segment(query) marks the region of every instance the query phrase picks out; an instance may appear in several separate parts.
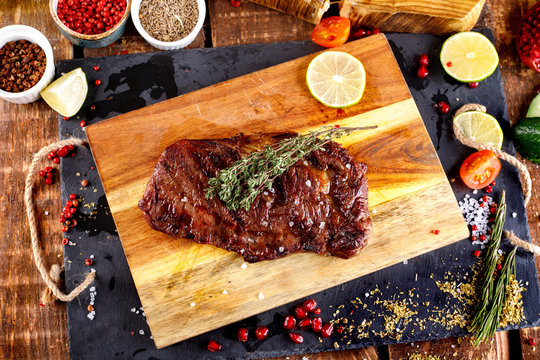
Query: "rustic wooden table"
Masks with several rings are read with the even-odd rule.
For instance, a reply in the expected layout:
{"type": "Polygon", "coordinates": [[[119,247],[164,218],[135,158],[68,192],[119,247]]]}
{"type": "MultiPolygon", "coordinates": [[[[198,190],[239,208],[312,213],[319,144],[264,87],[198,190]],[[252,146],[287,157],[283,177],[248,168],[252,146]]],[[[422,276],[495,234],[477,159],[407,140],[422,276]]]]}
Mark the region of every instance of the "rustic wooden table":
{"type": "MultiPolygon", "coordinates": [[[[0,100],[0,185],[3,190],[0,194],[0,357],[7,359],[68,359],[68,347],[65,304],[56,303],[43,308],[38,305],[43,285],[33,262],[28,228],[23,201],[24,180],[32,155],[42,147],[58,139],[57,114],[41,100],[29,105],[15,105],[0,100]]],[[[232,45],[309,39],[313,26],[295,18],[245,1],[237,8],[231,6],[228,0],[208,0],[208,15],[204,30],[190,47],[214,47],[232,45]]],[[[449,339],[310,355],[308,359],[407,359],[416,354],[430,354],[436,359],[540,359],[540,352],[526,343],[529,336],[540,342],[540,327],[516,331],[498,332],[491,343],[474,348],[468,338],[449,339]]],[[[537,0],[487,0],[478,25],[491,28],[494,32],[496,46],[500,55],[500,65],[505,87],[510,119],[514,123],[522,117],[535,92],[534,87],[540,84],[540,76],[520,63],[515,48],[515,37],[520,16],[537,0]]],[[[78,57],[104,56],[118,54],[156,51],[138,36],[131,24],[125,35],[112,46],[100,49],[75,49],[57,30],[48,13],[48,0],[0,0],[0,27],[12,24],[25,24],[37,28],[48,37],[53,47],[56,61],[78,57]]],[[[61,237],[57,221],[61,208],[59,183],[52,186],[38,186],[37,208],[49,211],[49,216],[40,215],[40,229],[49,263],[61,261],[62,253],[61,237]]],[[[540,246],[540,188],[534,185],[532,199],[527,212],[532,236],[540,246]]],[[[536,185],[540,179],[540,166],[526,162],[536,185]]],[[[300,360],[303,356],[291,356],[291,360],[300,360]]]]}

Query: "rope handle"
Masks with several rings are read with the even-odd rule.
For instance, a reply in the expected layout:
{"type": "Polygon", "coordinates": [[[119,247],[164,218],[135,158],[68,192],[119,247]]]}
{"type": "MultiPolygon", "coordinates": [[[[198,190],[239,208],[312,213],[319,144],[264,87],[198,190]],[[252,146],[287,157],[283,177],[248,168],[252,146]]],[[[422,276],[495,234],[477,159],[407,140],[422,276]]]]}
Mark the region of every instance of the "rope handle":
{"type": "Polygon", "coordinates": [[[65,302],[71,301],[89,286],[94,280],[96,276],[95,270],[88,273],[84,281],[80,284],[68,294],[61,291],[58,286],[62,269],[58,264],[53,264],[48,272],[44,264],[44,255],[39,243],[39,237],[38,233],[35,209],[33,199],[34,182],[33,179],[37,169],[39,162],[46,158],[48,153],[59,148],[67,145],[86,146],[86,141],[74,137],[43,147],[40,151],[35,154],[28,170],[26,178],[24,200],[30,229],[31,241],[31,245],[36,266],[41,276],[47,287],[42,295],[40,304],[44,305],[55,298],[65,302]]]}
{"type": "MultiPolygon", "coordinates": [[[[497,148],[491,146],[480,144],[465,136],[459,127],[453,121],[453,130],[456,137],[463,144],[478,150],[490,150],[499,158],[504,160],[518,168],[523,181],[524,203],[527,208],[532,192],[532,181],[528,170],[524,164],[520,162],[517,158],[497,148]]],[[[518,246],[531,253],[536,255],[540,255],[540,247],[525,241],[519,238],[511,232],[505,230],[503,234],[513,245],[518,246]]],[[[480,104],[473,103],[469,104],[466,104],[459,108],[454,115],[454,118],[463,113],[469,111],[479,111],[485,113],[487,111],[486,107],[480,104]]]]}

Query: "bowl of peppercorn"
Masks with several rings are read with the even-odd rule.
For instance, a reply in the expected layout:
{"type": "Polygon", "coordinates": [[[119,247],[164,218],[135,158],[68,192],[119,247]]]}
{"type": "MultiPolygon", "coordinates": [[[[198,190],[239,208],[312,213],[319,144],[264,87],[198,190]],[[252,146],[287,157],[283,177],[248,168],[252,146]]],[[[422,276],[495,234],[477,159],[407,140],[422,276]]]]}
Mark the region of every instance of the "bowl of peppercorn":
{"type": "Polygon", "coordinates": [[[72,43],[81,47],[94,48],[104,47],[114,42],[120,38],[124,32],[130,12],[131,0],[49,0],[49,10],[57,27],[63,35],[72,43]]]}
{"type": "Polygon", "coordinates": [[[162,50],[171,50],[183,48],[187,46],[194,41],[203,26],[206,14],[206,5],[204,0],[132,0],[131,10],[133,23],[140,35],[151,45],[162,50]]]}
{"type": "Polygon", "coordinates": [[[10,25],[0,29],[0,98],[13,103],[24,104],[34,102],[40,98],[40,92],[53,80],[55,69],[52,47],[46,37],[38,30],[29,26],[21,25],[10,25]]]}

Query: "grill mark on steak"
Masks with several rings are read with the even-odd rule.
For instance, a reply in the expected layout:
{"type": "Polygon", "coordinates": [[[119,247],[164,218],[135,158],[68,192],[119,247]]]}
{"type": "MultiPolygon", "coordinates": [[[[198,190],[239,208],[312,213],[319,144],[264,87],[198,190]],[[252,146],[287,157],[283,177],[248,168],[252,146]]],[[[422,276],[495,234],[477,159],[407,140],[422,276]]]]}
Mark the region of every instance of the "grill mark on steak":
{"type": "Polygon", "coordinates": [[[241,209],[229,211],[216,195],[213,199],[205,199],[205,190],[208,186],[208,180],[243,156],[288,137],[297,136],[291,133],[271,134],[239,135],[231,138],[208,140],[180,140],[164,150],[146,187],[144,195],[138,204],[150,226],[169,235],[190,238],[199,243],[210,244],[240,254],[248,263],[277,258],[296,252],[306,251],[349,258],[357,254],[366,245],[372,229],[368,206],[367,166],[357,161],[343,148],[331,141],[321,150],[314,151],[291,167],[282,175],[275,180],[271,189],[259,194],[248,211],[241,209]]]}

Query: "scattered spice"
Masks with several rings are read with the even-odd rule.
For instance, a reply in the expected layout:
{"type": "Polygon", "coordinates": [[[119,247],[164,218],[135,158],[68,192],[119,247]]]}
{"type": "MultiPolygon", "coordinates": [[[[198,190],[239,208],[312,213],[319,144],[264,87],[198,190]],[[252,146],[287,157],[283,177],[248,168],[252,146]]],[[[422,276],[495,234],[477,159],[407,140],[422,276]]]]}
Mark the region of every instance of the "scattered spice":
{"type": "Polygon", "coordinates": [[[141,24],[145,31],[154,38],[161,41],[170,42],[179,40],[185,37],[192,32],[196,25],[199,15],[199,10],[196,0],[143,0],[140,5],[139,17],[141,24]]]}
{"type": "Polygon", "coordinates": [[[38,83],[45,71],[46,65],[46,57],[42,48],[37,45],[26,40],[8,41],[0,50],[0,89],[9,92],[17,93],[28,90],[38,83]]]}

